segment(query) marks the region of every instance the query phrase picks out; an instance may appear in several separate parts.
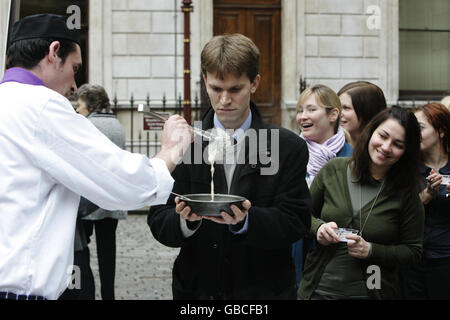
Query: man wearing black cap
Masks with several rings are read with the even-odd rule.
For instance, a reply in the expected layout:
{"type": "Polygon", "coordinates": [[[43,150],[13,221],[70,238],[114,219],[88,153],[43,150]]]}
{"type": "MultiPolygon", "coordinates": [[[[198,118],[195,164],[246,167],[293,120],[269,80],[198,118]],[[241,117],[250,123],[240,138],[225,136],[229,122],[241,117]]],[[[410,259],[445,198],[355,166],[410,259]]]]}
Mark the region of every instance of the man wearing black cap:
{"type": "MultiPolygon", "coordinates": [[[[80,194],[100,207],[110,210],[133,210],[149,205],[166,203],[174,182],[170,174],[193,138],[190,128],[184,119],[179,116],[173,116],[165,123],[161,144],[161,152],[151,159],[139,154],[132,154],[119,148],[103,135],[84,117],[77,114],[66,97],[76,86],[74,76],[81,66],[82,62],[78,36],[76,31],[67,29],[66,17],[48,14],[41,14],[24,18],[15,24],[11,33],[8,51],[7,70],[0,87],[0,299],[56,299],[68,286],[72,276],[73,247],[75,224],[80,194]]],[[[74,282],[80,276],[74,273],[74,282]]]]}
{"type": "MultiPolygon", "coordinates": [[[[79,34],[76,30],[68,30],[65,18],[61,16],[48,14],[40,14],[20,20],[13,28],[10,37],[6,69],[20,67],[29,70],[39,78],[43,82],[45,86],[65,96],[70,95],[71,91],[76,90],[76,86],[74,76],[81,67],[82,63],[79,34]],[[47,68],[52,65],[54,68],[47,68]],[[67,57],[69,60],[66,64],[67,57]]],[[[14,69],[9,71],[4,81],[21,74],[23,71],[14,69]]]]}

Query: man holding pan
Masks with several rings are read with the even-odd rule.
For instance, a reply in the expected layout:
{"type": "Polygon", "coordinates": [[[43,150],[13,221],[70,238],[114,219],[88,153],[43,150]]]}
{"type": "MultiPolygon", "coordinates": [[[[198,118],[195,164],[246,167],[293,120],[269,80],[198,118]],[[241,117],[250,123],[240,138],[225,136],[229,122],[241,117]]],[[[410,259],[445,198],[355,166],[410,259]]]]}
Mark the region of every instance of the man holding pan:
{"type": "MultiPolygon", "coordinates": [[[[251,97],[257,90],[261,77],[258,73],[259,59],[259,50],[249,38],[239,34],[215,36],[206,44],[201,55],[203,78],[212,106],[206,113],[202,122],[202,129],[216,128],[224,130],[236,140],[233,150],[234,156],[214,165],[214,193],[219,194],[230,194],[246,198],[239,207],[231,204],[229,213],[222,211],[216,216],[206,216],[201,212],[194,212],[186,202],[171,196],[166,205],[151,207],[148,217],[148,223],[155,238],[164,245],[182,248],[174,264],[172,290],[174,299],[296,299],[296,286],[294,266],[291,254],[291,244],[307,233],[310,227],[310,195],[305,180],[308,151],[305,142],[290,131],[273,126],[263,121],[251,97]]],[[[209,143],[205,142],[200,150],[195,143],[191,144],[191,150],[172,174],[175,180],[174,191],[179,194],[211,193],[211,166],[202,154],[209,143]]]]}

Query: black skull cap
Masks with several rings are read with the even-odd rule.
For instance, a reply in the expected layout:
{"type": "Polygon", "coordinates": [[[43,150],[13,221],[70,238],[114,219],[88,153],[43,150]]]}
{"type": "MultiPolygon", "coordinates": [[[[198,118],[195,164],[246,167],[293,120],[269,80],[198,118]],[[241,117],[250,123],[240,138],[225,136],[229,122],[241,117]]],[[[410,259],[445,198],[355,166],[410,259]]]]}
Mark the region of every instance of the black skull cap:
{"type": "Polygon", "coordinates": [[[67,17],[61,15],[49,14],[39,14],[28,16],[16,22],[13,27],[10,35],[9,44],[13,43],[20,40],[42,38],[48,38],[58,40],[68,40],[76,43],[80,45],[80,38],[78,30],[69,28],[67,24],[67,17]]]}

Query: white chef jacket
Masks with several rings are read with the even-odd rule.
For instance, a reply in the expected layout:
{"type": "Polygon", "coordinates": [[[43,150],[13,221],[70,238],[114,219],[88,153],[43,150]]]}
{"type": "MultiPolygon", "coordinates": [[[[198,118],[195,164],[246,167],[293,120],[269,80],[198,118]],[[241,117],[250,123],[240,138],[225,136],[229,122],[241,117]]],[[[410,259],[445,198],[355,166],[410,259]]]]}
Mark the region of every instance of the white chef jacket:
{"type": "Polygon", "coordinates": [[[172,189],[173,180],[164,162],[159,159],[149,159],[143,155],[130,153],[119,148],[107,138],[86,118],[76,113],[68,100],[58,93],[43,86],[25,84],[17,82],[6,82],[0,85],[0,290],[19,294],[44,296],[48,299],[57,299],[68,286],[72,275],[74,231],[79,201],[81,195],[103,208],[110,210],[133,210],[148,205],[165,204],[172,189]]]}

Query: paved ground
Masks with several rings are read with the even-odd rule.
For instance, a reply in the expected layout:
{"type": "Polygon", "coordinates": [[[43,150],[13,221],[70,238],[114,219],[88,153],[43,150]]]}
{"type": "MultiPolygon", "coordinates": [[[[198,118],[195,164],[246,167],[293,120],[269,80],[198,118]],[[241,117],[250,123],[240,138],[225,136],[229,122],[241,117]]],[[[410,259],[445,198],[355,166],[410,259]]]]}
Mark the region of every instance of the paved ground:
{"type": "MultiPolygon", "coordinates": [[[[127,220],[120,220],[117,229],[117,248],[115,294],[117,300],[131,299],[136,300],[153,300],[172,299],[171,286],[171,273],[173,262],[180,249],[175,249],[164,246],[154,239],[146,222],[146,214],[129,214],[127,220]]],[[[95,235],[93,235],[90,245],[91,257],[91,263],[96,283],[96,300],[101,299],[96,250],[95,245],[95,235]]]]}

